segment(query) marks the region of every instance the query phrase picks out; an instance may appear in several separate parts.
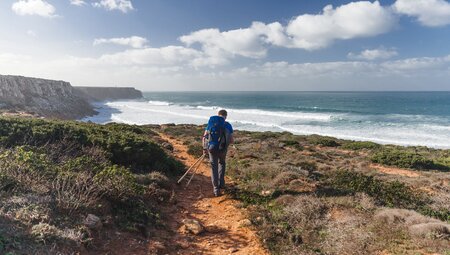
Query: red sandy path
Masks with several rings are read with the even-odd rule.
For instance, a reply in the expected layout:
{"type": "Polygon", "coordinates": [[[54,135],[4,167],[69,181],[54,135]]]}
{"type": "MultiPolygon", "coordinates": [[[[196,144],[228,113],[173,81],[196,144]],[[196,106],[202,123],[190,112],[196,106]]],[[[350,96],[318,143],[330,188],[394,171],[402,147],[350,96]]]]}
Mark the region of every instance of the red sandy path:
{"type": "MultiPolygon", "coordinates": [[[[161,254],[218,254],[264,255],[269,254],[263,247],[254,231],[247,227],[242,225],[240,221],[246,218],[243,209],[236,208],[237,201],[233,200],[227,196],[214,197],[212,191],[212,185],[210,179],[210,169],[207,162],[203,162],[190,185],[186,188],[184,181],[176,191],[176,203],[169,213],[171,220],[167,224],[174,236],[170,242],[173,249],[168,249],[161,254]],[[200,235],[196,236],[188,234],[182,234],[178,230],[183,219],[196,219],[206,226],[206,232],[200,235]]],[[[179,141],[171,138],[161,133],[161,137],[171,143],[174,148],[174,155],[186,165],[190,166],[194,163],[196,159],[187,153],[187,148],[179,141]]],[[[189,174],[186,179],[190,178],[189,174]]]]}

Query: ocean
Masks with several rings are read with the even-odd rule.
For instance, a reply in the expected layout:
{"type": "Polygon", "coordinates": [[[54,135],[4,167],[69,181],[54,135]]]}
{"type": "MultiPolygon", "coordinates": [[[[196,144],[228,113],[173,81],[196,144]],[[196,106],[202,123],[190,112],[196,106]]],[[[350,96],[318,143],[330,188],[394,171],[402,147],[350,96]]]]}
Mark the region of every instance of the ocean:
{"type": "Polygon", "coordinates": [[[203,124],[207,122],[209,116],[213,115],[221,108],[228,110],[228,120],[235,129],[255,131],[286,131],[296,134],[317,134],[352,140],[371,141],[383,144],[412,145],[419,145],[437,148],[450,148],[450,92],[145,92],[143,100],[105,102],[97,104],[99,114],[83,120],[99,123],[117,122],[133,124],[159,124],[170,123],[181,124],[185,123],[196,124],[203,124]]]}

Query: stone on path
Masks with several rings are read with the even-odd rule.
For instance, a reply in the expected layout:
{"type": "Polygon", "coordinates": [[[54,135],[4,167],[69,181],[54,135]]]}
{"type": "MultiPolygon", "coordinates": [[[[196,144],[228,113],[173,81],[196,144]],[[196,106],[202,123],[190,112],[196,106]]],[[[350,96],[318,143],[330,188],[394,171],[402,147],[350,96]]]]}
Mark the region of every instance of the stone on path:
{"type": "Polygon", "coordinates": [[[181,226],[179,231],[182,233],[192,233],[190,234],[198,235],[204,232],[204,228],[200,222],[196,220],[192,219],[185,219],[182,221],[183,225],[181,226]]]}
{"type": "Polygon", "coordinates": [[[97,229],[97,230],[101,228],[102,227],[102,223],[100,219],[100,218],[95,215],[91,214],[88,214],[84,221],[84,225],[88,227],[90,229],[97,229]]]}

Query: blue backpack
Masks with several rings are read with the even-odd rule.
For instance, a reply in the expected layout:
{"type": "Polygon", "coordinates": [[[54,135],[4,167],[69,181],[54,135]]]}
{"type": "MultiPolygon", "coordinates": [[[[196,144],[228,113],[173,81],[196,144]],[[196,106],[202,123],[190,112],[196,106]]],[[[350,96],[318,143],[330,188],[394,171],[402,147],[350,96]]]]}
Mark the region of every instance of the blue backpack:
{"type": "Polygon", "coordinates": [[[208,122],[208,126],[207,133],[208,133],[207,140],[208,140],[207,149],[210,151],[221,151],[225,149],[227,145],[226,141],[225,118],[218,116],[211,116],[208,122]]]}

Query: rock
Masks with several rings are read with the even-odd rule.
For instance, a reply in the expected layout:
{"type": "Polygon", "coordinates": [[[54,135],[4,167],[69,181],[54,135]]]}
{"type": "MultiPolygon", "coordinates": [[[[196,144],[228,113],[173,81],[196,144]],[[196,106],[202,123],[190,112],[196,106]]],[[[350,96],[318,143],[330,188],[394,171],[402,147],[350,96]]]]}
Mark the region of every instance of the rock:
{"type": "Polygon", "coordinates": [[[279,143],[278,146],[280,148],[284,148],[286,146],[285,143],[279,143]]]}
{"type": "Polygon", "coordinates": [[[88,214],[88,215],[85,219],[83,223],[84,223],[84,225],[90,229],[94,229],[97,230],[103,227],[101,220],[100,219],[100,218],[95,215],[91,214],[88,214]]]}
{"type": "Polygon", "coordinates": [[[196,220],[192,219],[185,219],[182,221],[183,225],[181,228],[181,232],[187,233],[186,232],[196,235],[198,235],[204,232],[204,228],[200,222],[196,220]]]}
{"type": "Polygon", "coordinates": [[[248,227],[252,225],[251,221],[248,219],[244,219],[240,221],[239,222],[239,226],[242,227],[248,227]]]}
{"type": "Polygon", "coordinates": [[[179,245],[182,249],[186,249],[190,247],[190,246],[189,242],[185,241],[181,241],[178,243],[179,245]]]}
{"type": "Polygon", "coordinates": [[[163,252],[166,248],[166,247],[162,242],[158,241],[150,241],[148,245],[149,252],[151,252],[148,254],[163,254],[160,252],[163,252]]]}
{"type": "Polygon", "coordinates": [[[238,248],[232,247],[234,248],[230,248],[229,251],[231,253],[235,253],[240,250],[236,249],[238,248]]]}
{"type": "Polygon", "coordinates": [[[161,145],[162,147],[170,151],[173,151],[174,149],[172,145],[173,144],[171,144],[167,142],[163,142],[161,145]]]}
{"type": "Polygon", "coordinates": [[[263,190],[262,192],[261,190],[261,195],[264,196],[269,196],[273,193],[272,192],[271,190],[263,190]]]}

